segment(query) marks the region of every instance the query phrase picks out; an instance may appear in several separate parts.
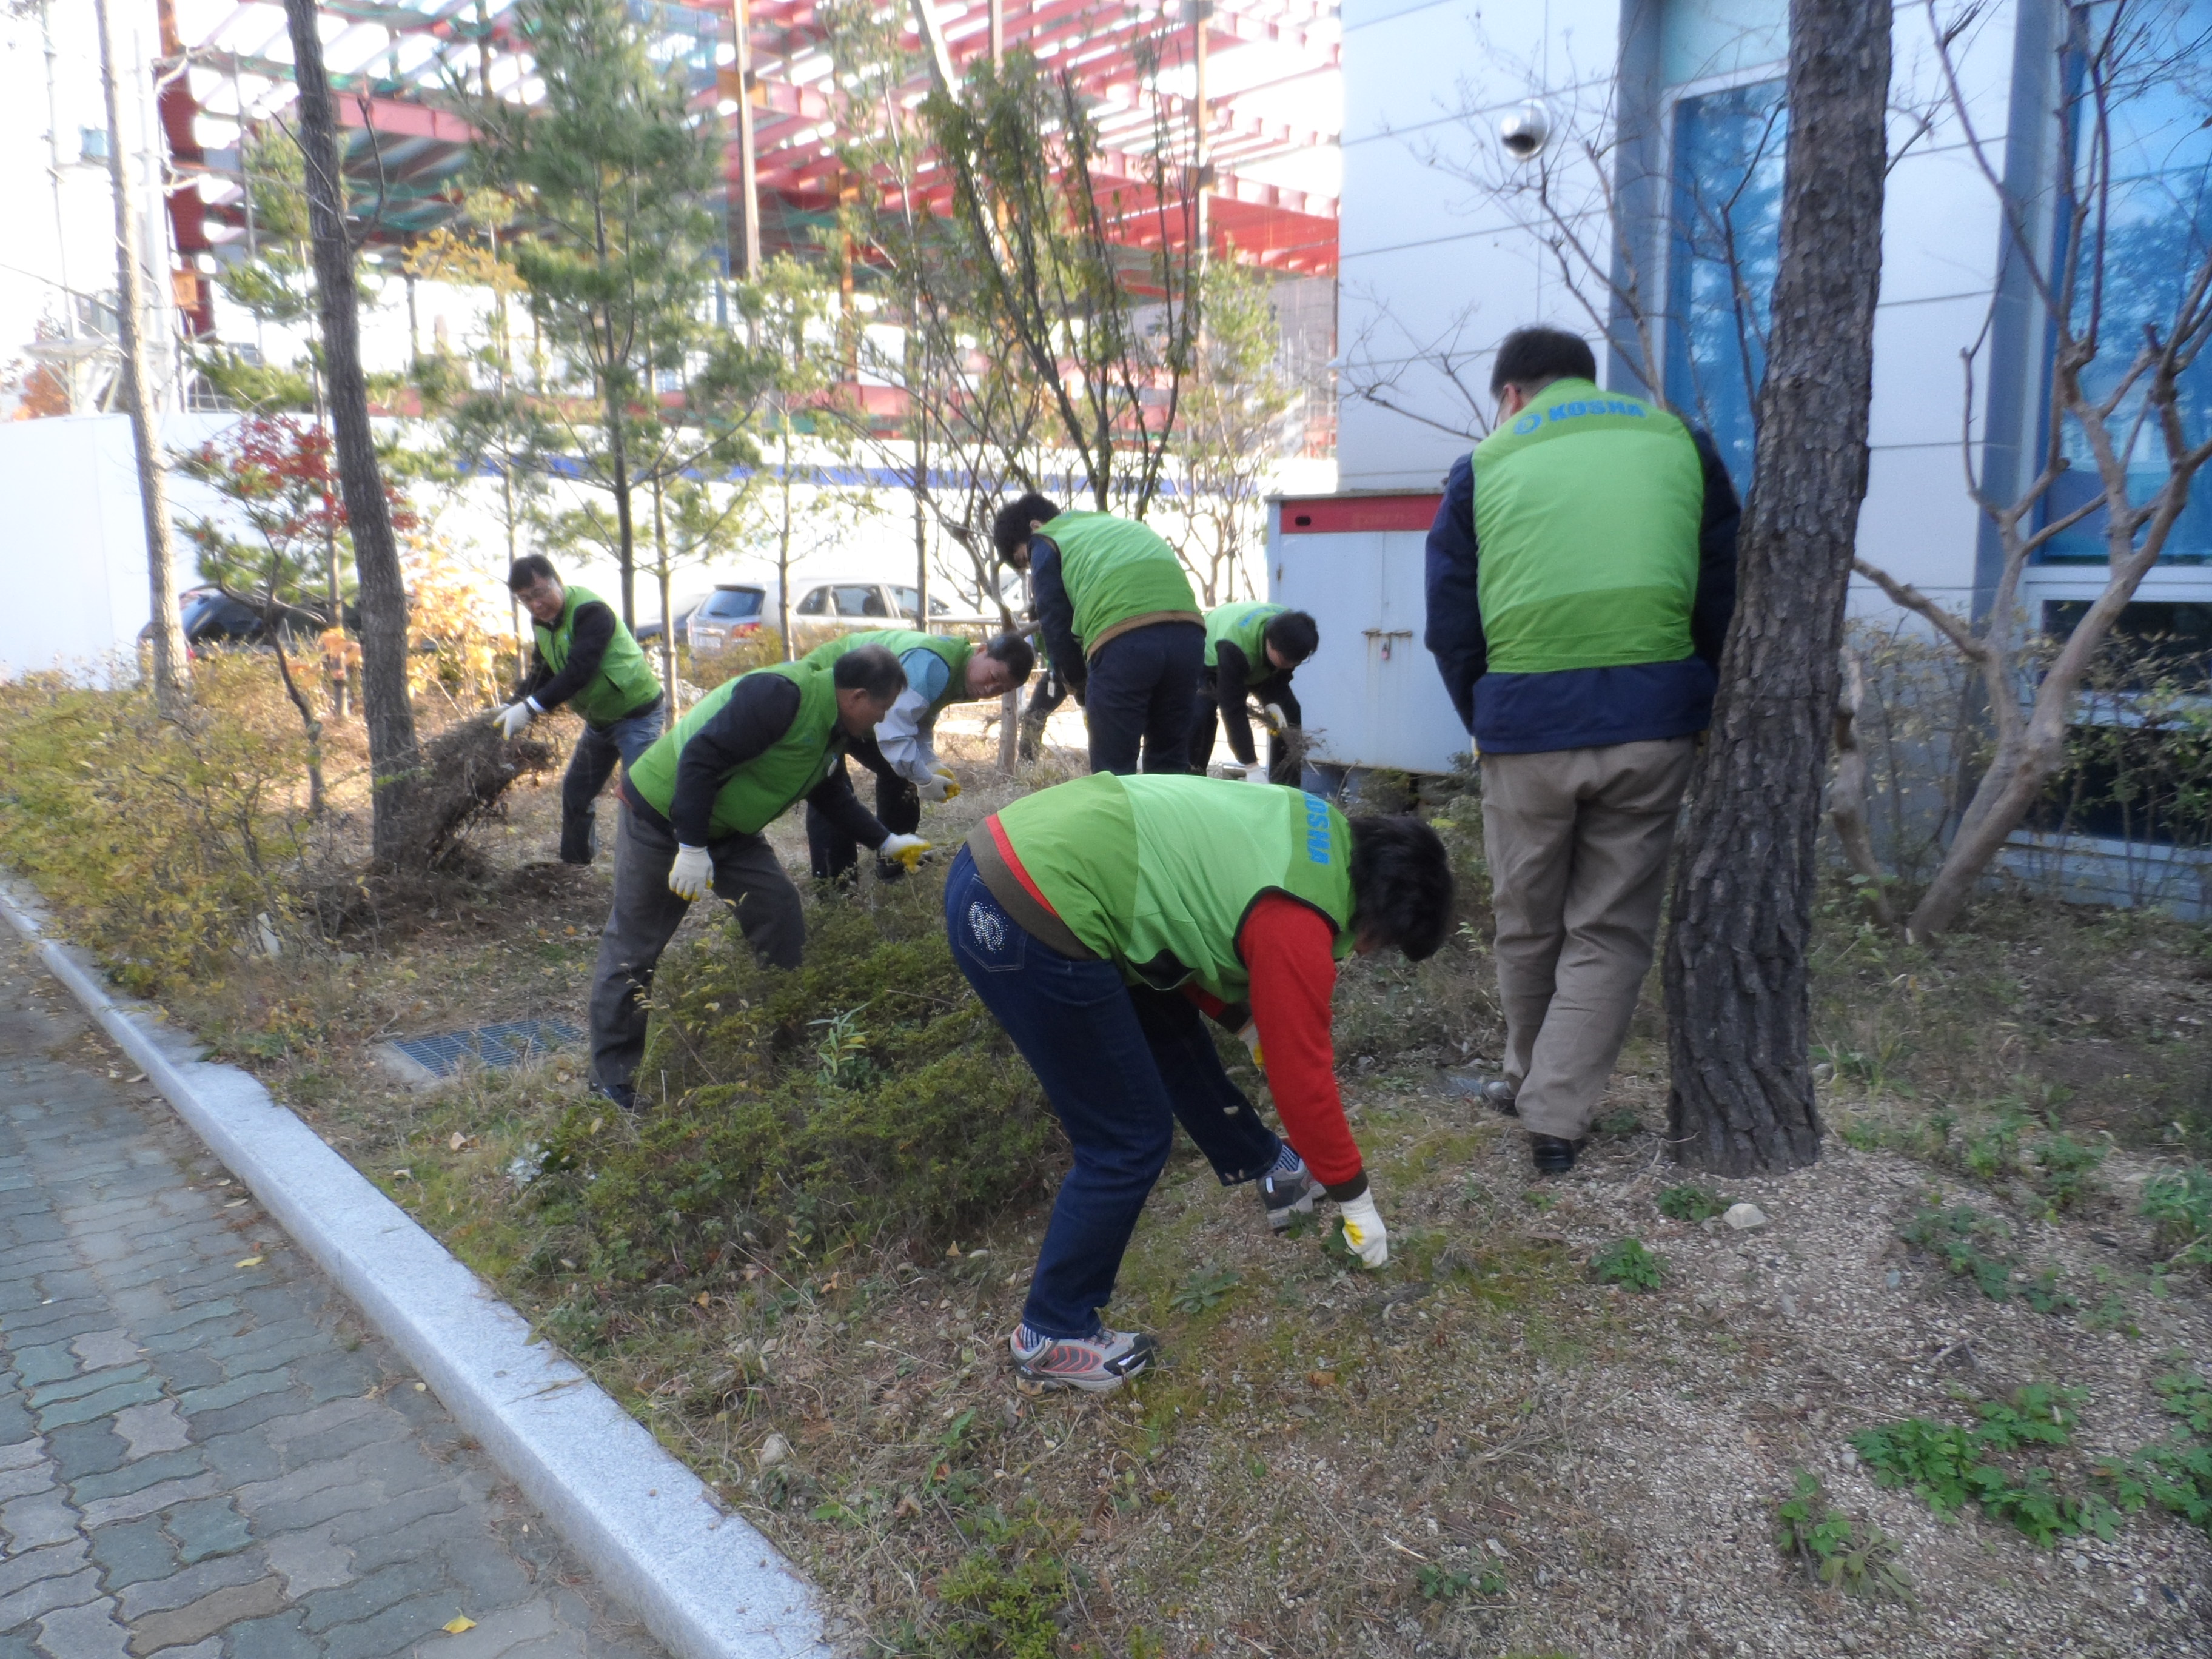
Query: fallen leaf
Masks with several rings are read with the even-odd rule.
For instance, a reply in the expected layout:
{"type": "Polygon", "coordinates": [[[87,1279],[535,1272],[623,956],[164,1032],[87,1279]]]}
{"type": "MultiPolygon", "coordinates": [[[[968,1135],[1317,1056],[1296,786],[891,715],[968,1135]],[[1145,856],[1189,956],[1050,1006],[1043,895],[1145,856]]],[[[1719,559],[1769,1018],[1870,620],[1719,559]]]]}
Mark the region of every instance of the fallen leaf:
{"type": "Polygon", "coordinates": [[[596,1134],[602,1127],[604,1124],[603,1117],[594,1116],[587,1128],[587,1133],[596,1134]]]}
{"type": "Polygon", "coordinates": [[[1306,1379],[1310,1386],[1316,1389],[1323,1389],[1333,1387],[1336,1381],[1336,1373],[1333,1370],[1315,1370],[1308,1372],[1306,1379]]]}
{"type": "Polygon", "coordinates": [[[234,1264],[236,1268],[244,1269],[254,1267],[263,1264],[264,1258],[258,1255],[240,1261],[234,1264]]]}
{"type": "Polygon", "coordinates": [[[908,1493],[902,1496],[894,1509],[894,1518],[906,1518],[918,1516],[922,1513],[921,1505],[913,1494],[908,1493]]]}
{"type": "Polygon", "coordinates": [[[711,1298],[708,1292],[702,1291],[694,1299],[696,1305],[703,1309],[709,1306],[711,1298]]]}
{"type": "Polygon", "coordinates": [[[477,1623],[465,1615],[458,1615],[441,1627],[446,1633],[458,1635],[475,1627],[477,1623]]]}
{"type": "Polygon", "coordinates": [[[451,1136],[448,1142],[449,1151],[458,1152],[469,1144],[471,1138],[465,1133],[456,1131],[451,1136]]]}

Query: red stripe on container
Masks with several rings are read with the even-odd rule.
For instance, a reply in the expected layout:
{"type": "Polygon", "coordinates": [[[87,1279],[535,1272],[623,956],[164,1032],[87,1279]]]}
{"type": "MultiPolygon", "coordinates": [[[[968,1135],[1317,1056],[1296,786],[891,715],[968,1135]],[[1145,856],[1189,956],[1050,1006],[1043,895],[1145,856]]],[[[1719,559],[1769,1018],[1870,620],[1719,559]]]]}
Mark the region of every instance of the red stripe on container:
{"type": "Polygon", "coordinates": [[[1441,491],[1402,494],[1285,499],[1279,503],[1281,532],[1285,535],[1411,531],[1427,532],[1432,526],[1442,499],[1441,491]]]}

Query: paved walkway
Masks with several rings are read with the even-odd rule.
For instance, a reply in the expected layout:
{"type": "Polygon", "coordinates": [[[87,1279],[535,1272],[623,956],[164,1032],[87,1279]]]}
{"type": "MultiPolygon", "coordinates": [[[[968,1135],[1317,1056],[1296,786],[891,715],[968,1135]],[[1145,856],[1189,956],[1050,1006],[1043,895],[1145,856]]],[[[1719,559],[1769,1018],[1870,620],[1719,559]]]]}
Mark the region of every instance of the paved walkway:
{"type": "Polygon", "coordinates": [[[0,948],[0,1659],[365,1659],[418,1652],[428,1659],[660,1659],[639,1626],[611,1621],[594,1589],[436,1401],[213,1160],[36,963],[11,940],[0,948]]]}

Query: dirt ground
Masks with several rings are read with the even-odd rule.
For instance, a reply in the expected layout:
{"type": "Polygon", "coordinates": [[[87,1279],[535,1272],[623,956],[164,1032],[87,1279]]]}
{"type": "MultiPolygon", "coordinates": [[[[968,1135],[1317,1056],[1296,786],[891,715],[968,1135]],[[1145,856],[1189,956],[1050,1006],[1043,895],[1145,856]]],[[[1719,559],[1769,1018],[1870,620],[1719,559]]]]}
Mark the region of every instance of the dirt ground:
{"type": "MultiPolygon", "coordinates": [[[[2134,1194],[2204,1133],[2196,1010],[2212,999],[2195,929],[2064,915],[1908,962],[1841,915],[1825,921],[1822,1008],[1831,1138],[1817,1167],[1784,1177],[1710,1183],[1771,1218],[1753,1231],[1665,1219],[1656,1199],[1685,1178],[1664,1158],[1664,1046],[1647,1006],[1608,1103],[1613,1124],[1569,1178],[1538,1184],[1515,1129],[1449,1093],[1442,1068],[1495,1051],[1482,944],[1462,939],[1457,1007],[1416,1006],[1402,982],[1348,975],[1340,1001],[1346,1099],[1395,1243],[1389,1269],[1355,1273],[1309,1236],[1271,1238],[1249,1192],[1220,1190],[1182,1147],[1144,1218],[1111,1316],[1161,1337],[1162,1368],[1115,1397],[1022,1399],[1004,1362],[1042,1210],[921,1260],[895,1242],[829,1263],[762,1257],[732,1291],[664,1298],[639,1336],[588,1363],[672,1447],[812,1573],[848,1616],[853,1652],[1185,1655],[2174,1655],[2212,1652],[2212,1543],[2155,1510],[2130,1517],[2115,1540],[2042,1547],[1973,1510],[1947,1522],[1910,1492],[1876,1487],[1847,1437],[1910,1415],[1970,1423],[1970,1402],[2042,1381],[2087,1390],[2073,1447],[2040,1449],[2065,1490],[2087,1490],[2094,1460],[2164,1433],[2154,1380],[2212,1357],[2203,1278],[2165,1273],[2134,1194]],[[1820,1476],[1834,1504],[1893,1538],[1914,1599],[1881,1602],[1817,1587],[1773,1542],[1774,1510],[1801,1468],[1820,1476]],[[1929,1202],[1966,1203],[2014,1226],[2015,1251],[2079,1304],[2055,1314],[1991,1301],[1897,1234],[1929,1202]],[[1956,1149],[2029,1108],[2106,1149],[2084,1200],[2053,1219],[2014,1171],[1972,1179],[1956,1149]],[[1593,1282],[1590,1257],[1631,1236],[1660,1256],[1662,1283],[1643,1294],[1593,1282]]],[[[418,1094],[388,1082],[367,1057],[380,1039],[529,1017],[583,1022],[583,994],[606,902],[608,873],[552,866],[558,780],[519,789],[477,873],[340,957],[256,971],[173,1009],[259,1072],[359,1165],[534,1316],[550,1297],[520,1267],[534,1246],[508,1166],[584,1095],[577,1054],[418,1094]]],[[[979,734],[951,735],[975,788],[924,827],[950,844],[994,800],[979,734]]],[[[684,938],[712,950],[721,922],[698,906],[684,938]]],[[[796,816],[776,832],[788,863],[804,862],[796,816]]]]}

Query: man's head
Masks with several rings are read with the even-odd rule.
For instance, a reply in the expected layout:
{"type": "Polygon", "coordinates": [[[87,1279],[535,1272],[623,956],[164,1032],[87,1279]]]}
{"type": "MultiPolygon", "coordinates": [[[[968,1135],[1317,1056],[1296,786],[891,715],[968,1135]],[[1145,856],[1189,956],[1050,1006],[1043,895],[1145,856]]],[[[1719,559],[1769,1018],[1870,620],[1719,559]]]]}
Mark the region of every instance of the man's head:
{"type": "Polygon", "coordinates": [[[566,591],[550,562],[542,555],[527,554],[514,561],[507,576],[507,586],[536,622],[549,626],[558,621],[566,602],[566,591]]]}
{"type": "Polygon", "coordinates": [[[1263,645],[1269,661],[1276,670],[1292,670],[1312,656],[1318,647],[1318,629],[1314,618],[1309,613],[1296,610],[1285,611],[1270,620],[1263,631],[1263,645]]]}
{"type": "Polygon", "coordinates": [[[884,717],[907,685],[907,676],[896,656],[879,645],[859,646],[836,659],[832,673],[841,726],[851,737],[866,737],[884,717]]]}
{"type": "Polygon", "coordinates": [[[1435,831],[1415,817],[1368,816],[1349,819],[1352,843],[1349,872],[1352,901],[1352,926],[1361,955],[1395,945],[1411,961],[1421,961],[1434,954],[1452,928],[1454,881],[1446,849],[1435,831]]]}
{"type": "Polygon", "coordinates": [[[1002,562],[1018,569],[1027,569],[1029,562],[1029,539],[1033,532],[1058,516],[1060,510],[1048,499],[1036,492],[1029,492],[1000,509],[994,517],[992,530],[993,543],[1002,562]]]}
{"type": "Polygon", "coordinates": [[[1518,413],[1544,386],[1559,379],[1596,380],[1595,355],[1583,338],[1562,330],[1537,325],[1514,330],[1500,343],[1493,364],[1490,387],[1499,405],[1498,419],[1502,422],[1518,413]]]}
{"type": "Polygon", "coordinates": [[[1035,667],[1035,652],[1028,641],[1018,635],[1006,635],[994,640],[970,658],[965,668],[965,688],[968,699],[982,700],[1000,696],[1026,684],[1035,667]]]}

